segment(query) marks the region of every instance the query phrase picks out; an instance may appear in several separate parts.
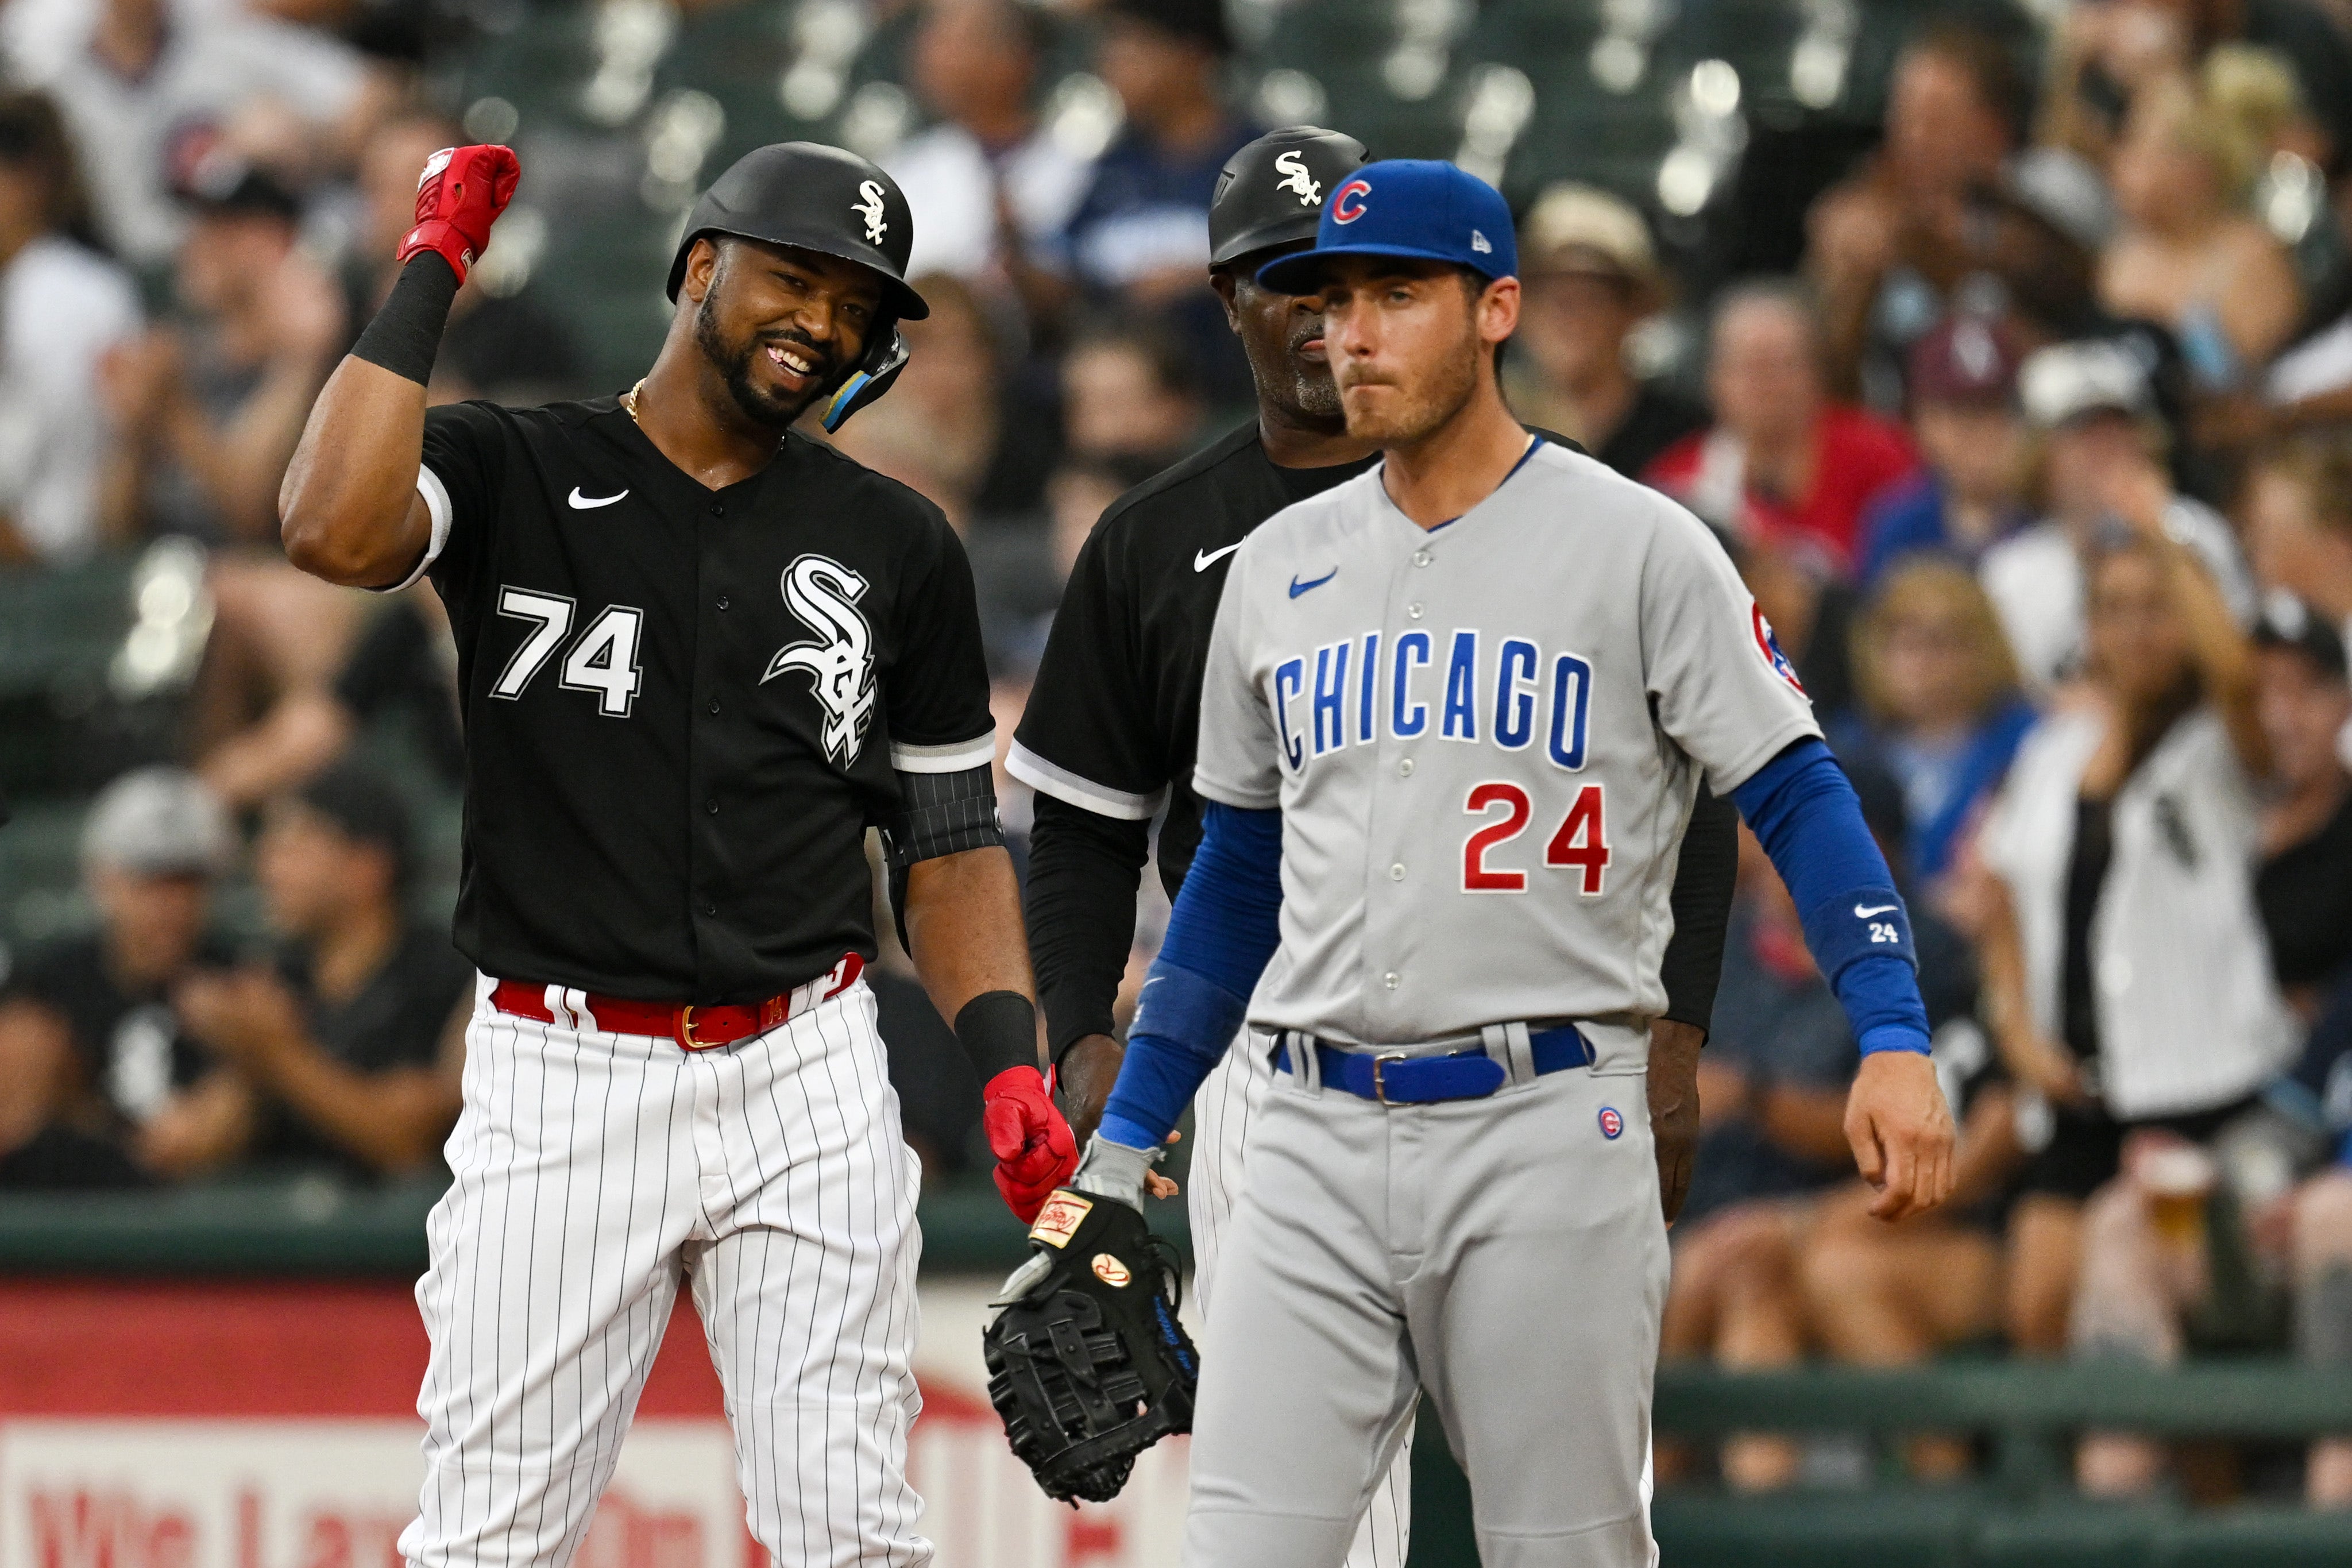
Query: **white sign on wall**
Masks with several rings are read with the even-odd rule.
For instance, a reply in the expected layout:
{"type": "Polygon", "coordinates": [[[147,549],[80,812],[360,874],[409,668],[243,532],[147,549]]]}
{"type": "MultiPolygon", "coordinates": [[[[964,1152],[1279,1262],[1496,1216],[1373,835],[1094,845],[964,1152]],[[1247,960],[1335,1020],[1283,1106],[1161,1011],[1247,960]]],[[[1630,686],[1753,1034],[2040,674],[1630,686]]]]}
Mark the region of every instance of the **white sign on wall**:
{"type": "MultiPolygon", "coordinates": [[[[158,1417],[0,1417],[0,1568],[401,1568],[396,1539],[414,1513],[423,1471],[415,1418],[158,1417]]],[[[916,1364],[927,1401],[909,1444],[909,1479],[926,1504],[919,1529],[938,1546],[938,1568],[1174,1568],[1181,1541],[1187,1441],[1174,1438],[1144,1454],[1115,1502],[1076,1510],[1047,1500],[1009,1448],[987,1397],[979,1341],[988,1287],[927,1281],[921,1290],[924,1330],[916,1364]]],[[[746,1535],[730,1437],[723,1421],[662,1417],[637,1421],[574,1568],[751,1568],[763,1559],[746,1535]]]]}

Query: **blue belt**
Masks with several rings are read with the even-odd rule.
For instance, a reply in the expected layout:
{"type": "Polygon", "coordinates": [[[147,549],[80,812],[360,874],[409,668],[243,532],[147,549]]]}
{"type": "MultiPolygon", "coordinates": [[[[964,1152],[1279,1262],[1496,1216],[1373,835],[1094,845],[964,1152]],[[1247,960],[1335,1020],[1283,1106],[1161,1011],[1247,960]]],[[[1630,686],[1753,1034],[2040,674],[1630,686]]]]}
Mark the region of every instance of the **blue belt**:
{"type": "MultiPolygon", "coordinates": [[[[1386,1105],[1422,1104],[1485,1098],[1499,1090],[1509,1079],[1507,1066],[1481,1047],[1440,1055],[1363,1054],[1316,1041],[1315,1051],[1322,1084],[1386,1105]]],[[[1533,1069],[1539,1076],[1594,1063],[1592,1047],[1571,1024],[1528,1036],[1533,1069]]],[[[1280,1072],[1292,1070],[1287,1042],[1275,1051],[1274,1065],[1280,1072]]]]}

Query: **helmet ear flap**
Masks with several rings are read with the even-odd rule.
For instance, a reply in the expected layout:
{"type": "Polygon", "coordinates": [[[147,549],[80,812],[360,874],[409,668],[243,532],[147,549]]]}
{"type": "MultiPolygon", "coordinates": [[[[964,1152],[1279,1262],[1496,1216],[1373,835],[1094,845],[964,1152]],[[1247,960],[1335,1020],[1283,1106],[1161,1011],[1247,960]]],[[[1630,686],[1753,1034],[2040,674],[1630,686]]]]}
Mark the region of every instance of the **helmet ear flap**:
{"type": "Polygon", "coordinates": [[[825,433],[835,433],[850,416],[885,394],[910,359],[910,351],[895,321],[887,321],[853,370],[830,395],[819,417],[825,433]]]}

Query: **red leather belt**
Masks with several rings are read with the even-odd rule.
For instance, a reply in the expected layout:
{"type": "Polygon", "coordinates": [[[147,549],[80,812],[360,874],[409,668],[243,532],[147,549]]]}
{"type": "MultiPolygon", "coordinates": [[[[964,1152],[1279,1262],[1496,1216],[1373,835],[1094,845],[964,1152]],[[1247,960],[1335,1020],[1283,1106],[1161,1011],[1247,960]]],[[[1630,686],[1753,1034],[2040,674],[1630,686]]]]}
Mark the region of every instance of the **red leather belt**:
{"type": "Polygon", "coordinates": [[[863,959],[849,952],[824,974],[790,991],[754,1004],[708,1006],[613,997],[560,986],[506,980],[496,981],[489,996],[493,1006],[508,1015],[572,1027],[668,1038],[688,1052],[719,1048],[772,1029],[845,991],[862,974],[863,959]]]}

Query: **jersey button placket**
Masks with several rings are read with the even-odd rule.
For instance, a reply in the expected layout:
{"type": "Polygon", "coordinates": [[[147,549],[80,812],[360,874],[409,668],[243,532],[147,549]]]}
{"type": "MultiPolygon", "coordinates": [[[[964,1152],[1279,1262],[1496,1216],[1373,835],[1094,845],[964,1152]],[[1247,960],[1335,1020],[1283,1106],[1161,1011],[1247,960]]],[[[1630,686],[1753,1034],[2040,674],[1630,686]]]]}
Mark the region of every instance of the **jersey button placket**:
{"type": "MultiPolygon", "coordinates": [[[[1365,773],[1364,910],[1362,919],[1362,957],[1398,953],[1398,938],[1410,931],[1412,921],[1405,886],[1407,865],[1400,854],[1420,810],[1428,804],[1401,790],[1392,793],[1381,783],[1389,776],[1409,780],[1418,768],[1414,757],[1402,753],[1428,736],[1401,737],[1395,731],[1393,676],[1387,658],[1403,625],[1423,620],[1427,610],[1423,601],[1407,597],[1418,585],[1411,575],[1427,551],[1418,548],[1412,557],[1393,557],[1384,609],[1382,666],[1370,672],[1377,681],[1374,727],[1377,747],[1371,768],[1365,773]]],[[[1402,975],[1398,970],[1373,970],[1366,963],[1365,1020],[1377,1040],[1393,1018],[1402,975]]],[[[1426,699],[1425,679],[1415,683],[1415,697],[1426,699]]]]}

